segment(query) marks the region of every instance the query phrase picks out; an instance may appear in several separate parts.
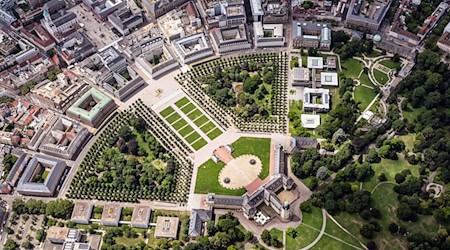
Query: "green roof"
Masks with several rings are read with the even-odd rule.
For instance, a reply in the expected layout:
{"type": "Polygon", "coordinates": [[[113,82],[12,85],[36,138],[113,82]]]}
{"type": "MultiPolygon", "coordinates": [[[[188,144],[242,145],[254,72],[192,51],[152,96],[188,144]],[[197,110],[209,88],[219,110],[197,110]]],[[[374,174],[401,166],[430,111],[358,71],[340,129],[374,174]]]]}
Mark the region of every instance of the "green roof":
{"type": "Polygon", "coordinates": [[[70,107],[67,111],[73,114],[81,117],[87,120],[92,121],[94,120],[96,116],[100,114],[102,110],[110,104],[113,100],[105,94],[101,92],[95,88],[92,88],[88,91],[70,107]],[[89,111],[82,108],[81,107],[81,106],[89,97],[92,97],[98,103],[89,111]]]}

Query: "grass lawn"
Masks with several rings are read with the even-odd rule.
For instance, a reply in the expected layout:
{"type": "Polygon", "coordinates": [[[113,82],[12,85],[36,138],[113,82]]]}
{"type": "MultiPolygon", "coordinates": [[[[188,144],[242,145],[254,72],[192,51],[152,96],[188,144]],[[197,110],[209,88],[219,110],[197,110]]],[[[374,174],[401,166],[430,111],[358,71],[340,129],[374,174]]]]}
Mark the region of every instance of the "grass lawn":
{"type": "Polygon", "coordinates": [[[414,146],[415,142],[416,134],[414,133],[410,133],[410,134],[399,136],[398,138],[404,142],[407,149],[412,150],[414,146]]]}
{"type": "Polygon", "coordinates": [[[222,131],[219,129],[217,128],[213,130],[208,133],[207,136],[212,140],[216,138],[222,134],[222,131]]]}
{"type": "MultiPolygon", "coordinates": [[[[330,249],[337,250],[346,250],[357,249],[355,248],[351,247],[326,235],[323,235],[323,236],[319,242],[312,248],[310,249],[317,250],[326,250],[330,249]]],[[[358,249],[361,249],[361,246],[357,245],[360,247],[358,249]]]]}
{"type": "Polygon", "coordinates": [[[203,125],[202,126],[200,129],[205,133],[207,133],[212,130],[216,128],[216,127],[211,121],[203,125]]]}
{"type": "Polygon", "coordinates": [[[191,103],[189,103],[189,104],[185,106],[181,109],[184,113],[188,113],[193,110],[197,108],[191,103]]]}
{"type": "Polygon", "coordinates": [[[361,85],[359,86],[357,86],[355,90],[355,100],[360,103],[358,106],[360,111],[362,111],[366,108],[367,108],[371,101],[375,98],[376,94],[376,93],[374,90],[361,85]]]}
{"type": "Polygon", "coordinates": [[[175,127],[175,131],[176,129],[177,131],[184,127],[184,126],[188,124],[185,120],[181,118],[182,119],[180,119],[176,122],[172,124],[171,124],[174,129],[175,127]]]}
{"type": "Polygon", "coordinates": [[[283,242],[283,232],[281,230],[274,228],[269,231],[270,235],[274,238],[276,238],[281,242],[283,242]]]}
{"type": "MultiPolygon", "coordinates": [[[[331,219],[327,217],[327,223],[325,232],[346,242],[354,246],[361,248],[361,247],[358,241],[350,235],[348,234],[340,228],[331,219]]],[[[352,249],[349,245],[343,245],[347,247],[344,249],[352,249]]],[[[359,228],[352,224],[354,228],[358,228],[358,235],[359,233],[359,228]]],[[[341,224],[342,222],[336,218],[335,219],[341,224]]],[[[347,227],[343,225],[347,230],[349,229],[347,227]]],[[[319,241],[319,242],[323,240],[323,238],[319,241]]],[[[356,234],[353,235],[357,236],[356,234]]],[[[337,240],[332,240],[335,241],[337,240]]]]}
{"type": "Polygon", "coordinates": [[[168,122],[170,124],[171,124],[180,119],[182,117],[177,113],[176,112],[174,113],[169,116],[165,118],[168,122]]]}
{"type": "Polygon", "coordinates": [[[50,171],[47,169],[45,169],[41,176],[43,180],[47,180],[46,179],[50,171]]]}
{"type": "Polygon", "coordinates": [[[209,119],[205,116],[204,115],[200,117],[194,121],[195,125],[199,126],[199,127],[205,123],[209,121],[209,119]]]}
{"type": "Polygon", "coordinates": [[[290,62],[290,67],[291,69],[297,66],[298,64],[299,57],[298,59],[298,57],[294,57],[290,62]]]}
{"type": "Polygon", "coordinates": [[[363,66],[361,62],[355,59],[351,58],[343,61],[341,61],[342,65],[342,70],[346,77],[350,78],[357,79],[359,74],[363,68],[363,66]]]}
{"type": "Polygon", "coordinates": [[[185,138],[186,141],[191,144],[193,142],[199,138],[201,138],[201,137],[197,132],[193,132],[193,133],[186,137],[185,138]]]}
{"type": "MultiPolygon", "coordinates": [[[[406,109],[404,109],[402,110],[404,118],[408,119],[408,121],[412,122],[416,120],[417,116],[427,110],[426,109],[425,107],[415,108],[411,108],[413,107],[409,104],[408,104],[406,109]]],[[[404,101],[406,101],[405,99],[404,101]]]]}
{"type": "Polygon", "coordinates": [[[200,110],[196,109],[187,115],[190,118],[188,119],[194,120],[199,117],[203,115],[203,114],[200,110]]]}
{"type": "Polygon", "coordinates": [[[195,130],[190,126],[187,126],[177,132],[179,133],[179,134],[184,137],[191,133],[191,132],[195,130]]]}
{"type": "Polygon", "coordinates": [[[247,192],[244,188],[233,190],[224,188],[219,184],[218,179],[219,174],[221,169],[224,167],[224,163],[221,162],[217,164],[211,159],[198,168],[198,171],[196,179],[195,193],[199,194],[203,194],[212,193],[224,195],[231,195],[240,196],[247,192]]]}
{"type": "Polygon", "coordinates": [[[375,78],[379,83],[383,85],[387,83],[389,79],[388,75],[377,69],[373,69],[373,73],[375,78]]]}
{"type": "Polygon", "coordinates": [[[202,137],[201,139],[190,145],[196,150],[198,150],[207,144],[207,143],[202,137]]]}
{"type": "Polygon", "coordinates": [[[394,61],[387,59],[389,60],[383,60],[379,62],[382,65],[391,69],[395,69],[399,67],[400,66],[400,62],[392,62],[394,61]]]}
{"type": "Polygon", "coordinates": [[[420,167],[409,164],[404,158],[403,154],[398,154],[399,160],[382,159],[380,163],[371,164],[372,168],[375,173],[373,177],[367,182],[363,182],[363,188],[370,192],[371,192],[378,182],[377,176],[383,172],[386,176],[388,181],[395,181],[394,177],[398,173],[405,169],[409,169],[414,176],[419,176],[418,168],[420,167]]]}
{"type": "Polygon", "coordinates": [[[312,207],[312,212],[308,213],[302,211],[302,224],[296,228],[298,235],[296,238],[293,238],[286,234],[286,249],[300,249],[306,246],[316,239],[320,232],[322,225],[322,213],[320,209],[316,207],[312,207]],[[307,226],[315,228],[315,230],[307,226]]]}
{"type": "Polygon", "coordinates": [[[174,112],[176,111],[171,107],[170,106],[168,107],[162,111],[160,112],[161,116],[165,117],[164,118],[168,116],[174,112]]]}
{"type": "Polygon", "coordinates": [[[242,137],[236,141],[231,145],[234,150],[233,155],[235,157],[246,154],[251,154],[257,156],[261,160],[262,164],[262,170],[260,174],[259,173],[259,178],[264,179],[269,175],[270,161],[271,140],[268,138],[258,138],[242,137]]]}
{"type": "Polygon", "coordinates": [[[189,99],[186,97],[181,98],[183,99],[178,100],[175,104],[176,106],[180,108],[184,106],[185,104],[189,103],[189,99]]]}
{"type": "Polygon", "coordinates": [[[135,238],[121,237],[115,237],[116,244],[121,245],[122,245],[128,248],[129,247],[136,246],[140,241],[144,241],[143,237],[141,236],[135,238]]]}

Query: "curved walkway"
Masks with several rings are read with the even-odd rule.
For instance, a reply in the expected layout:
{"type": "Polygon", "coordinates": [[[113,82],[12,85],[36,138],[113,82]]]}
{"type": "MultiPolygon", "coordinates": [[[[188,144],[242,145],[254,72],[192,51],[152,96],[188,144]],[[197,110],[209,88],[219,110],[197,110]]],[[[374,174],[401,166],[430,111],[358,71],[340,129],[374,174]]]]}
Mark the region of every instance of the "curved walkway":
{"type": "Polygon", "coordinates": [[[372,190],[371,193],[372,195],[376,189],[383,184],[393,184],[397,186],[398,184],[394,182],[390,181],[386,181],[378,183],[372,190]]]}
{"type": "MultiPolygon", "coordinates": [[[[325,233],[326,225],[326,217],[327,213],[326,210],[322,208],[322,227],[318,236],[315,240],[305,247],[300,249],[301,250],[306,250],[310,249],[320,241],[322,237],[325,233]]],[[[310,227],[309,225],[303,224],[306,226],[310,227]]]]}

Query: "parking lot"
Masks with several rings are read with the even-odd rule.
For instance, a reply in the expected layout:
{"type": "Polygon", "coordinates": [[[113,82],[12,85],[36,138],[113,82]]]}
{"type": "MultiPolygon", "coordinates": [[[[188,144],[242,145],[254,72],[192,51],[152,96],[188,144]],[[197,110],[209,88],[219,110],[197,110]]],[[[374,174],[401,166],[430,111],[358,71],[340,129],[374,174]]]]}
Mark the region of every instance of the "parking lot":
{"type": "Polygon", "coordinates": [[[115,41],[119,38],[117,35],[112,32],[112,25],[108,22],[101,22],[97,20],[93,13],[89,10],[82,4],[80,4],[75,6],[70,10],[77,15],[79,21],[82,25],[85,32],[88,37],[99,49],[115,41]]]}

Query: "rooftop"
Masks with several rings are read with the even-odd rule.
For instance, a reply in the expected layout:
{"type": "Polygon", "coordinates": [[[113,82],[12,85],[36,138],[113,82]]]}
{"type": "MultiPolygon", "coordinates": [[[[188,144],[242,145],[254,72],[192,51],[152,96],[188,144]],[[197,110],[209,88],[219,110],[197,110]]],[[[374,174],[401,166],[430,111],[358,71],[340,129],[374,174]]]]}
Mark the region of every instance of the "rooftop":
{"type": "Polygon", "coordinates": [[[320,115],[302,114],[301,115],[301,121],[302,127],[307,128],[313,129],[317,128],[320,124],[320,115]]]}
{"type": "Polygon", "coordinates": [[[86,202],[82,201],[84,202],[77,202],[74,204],[74,208],[73,210],[71,219],[74,220],[89,220],[91,216],[93,206],[90,202],[86,202]]]}
{"type": "Polygon", "coordinates": [[[133,210],[131,221],[132,224],[138,224],[147,225],[149,222],[150,217],[151,213],[151,208],[147,206],[135,206],[133,210]]]}
{"type": "Polygon", "coordinates": [[[110,103],[114,101],[106,95],[95,88],[92,88],[88,91],[70,107],[67,111],[82,117],[87,120],[93,121],[101,112],[106,106],[110,105],[110,103]]]}
{"type": "Polygon", "coordinates": [[[307,67],[310,69],[323,69],[323,58],[321,57],[308,57],[307,60],[307,67]]]}
{"type": "Polygon", "coordinates": [[[338,74],[335,72],[321,72],[321,85],[324,86],[338,86],[338,74]]]}
{"type": "Polygon", "coordinates": [[[119,221],[121,213],[122,208],[119,206],[115,204],[108,204],[104,206],[101,219],[102,222],[113,222],[117,223],[119,221]]]}
{"type": "Polygon", "coordinates": [[[158,216],[157,219],[155,233],[154,232],[155,238],[170,238],[175,239],[177,236],[179,222],[179,218],[177,217],[172,217],[158,216]]]}

